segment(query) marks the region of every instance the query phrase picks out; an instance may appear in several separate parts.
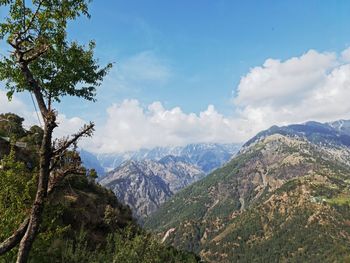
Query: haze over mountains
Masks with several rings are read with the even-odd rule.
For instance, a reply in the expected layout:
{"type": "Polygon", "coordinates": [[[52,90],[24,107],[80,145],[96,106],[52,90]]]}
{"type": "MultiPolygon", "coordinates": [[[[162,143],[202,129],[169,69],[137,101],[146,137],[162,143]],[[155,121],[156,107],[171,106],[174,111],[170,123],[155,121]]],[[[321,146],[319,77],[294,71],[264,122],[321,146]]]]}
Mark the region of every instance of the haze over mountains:
{"type": "Polygon", "coordinates": [[[150,149],[141,149],[137,151],[131,151],[119,153],[105,154],[95,154],[82,150],[81,153],[81,157],[85,165],[89,168],[93,168],[107,172],[116,168],[124,162],[130,160],[140,161],[143,160],[153,160],[157,161],[168,155],[170,155],[184,158],[186,161],[199,167],[206,173],[207,173],[220,166],[230,159],[240,148],[240,144],[200,143],[196,144],[191,144],[183,146],[167,147],[157,147],[150,149]]]}
{"type": "Polygon", "coordinates": [[[350,230],[349,226],[350,208],[350,144],[349,121],[337,121],[337,122],[321,124],[316,122],[280,127],[275,126],[260,133],[246,143],[235,157],[223,167],[216,170],[206,177],[177,193],[146,221],[145,226],[159,233],[165,243],[200,254],[206,262],[244,262],[261,261],[265,262],[286,261],[325,261],[330,262],[347,260],[350,250],[350,230]]]}

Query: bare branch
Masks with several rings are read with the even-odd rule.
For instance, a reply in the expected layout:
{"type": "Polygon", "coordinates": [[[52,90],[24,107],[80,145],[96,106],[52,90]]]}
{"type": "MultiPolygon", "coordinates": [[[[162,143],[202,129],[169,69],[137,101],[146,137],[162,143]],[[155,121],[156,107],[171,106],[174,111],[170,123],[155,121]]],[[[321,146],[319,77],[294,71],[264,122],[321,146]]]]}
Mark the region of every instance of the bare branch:
{"type": "Polygon", "coordinates": [[[93,134],[95,124],[91,122],[87,125],[84,125],[78,133],[74,134],[70,140],[66,139],[65,139],[58,143],[59,144],[57,149],[53,151],[53,157],[58,157],[66,150],[72,145],[76,143],[77,141],[83,137],[88,137],[92,136],[92,132],[93,134]]]}
{"type": "Polygon", "coordinates": [[[50,179],[48,187],[48,194],[50,194],[59,184],[66,176],[70,174],[81,175],[85,175],[86,173],[86,172],[82,167],[78,167],[72,166],[65,169],[56,170],[50,178],[50,179]]]}

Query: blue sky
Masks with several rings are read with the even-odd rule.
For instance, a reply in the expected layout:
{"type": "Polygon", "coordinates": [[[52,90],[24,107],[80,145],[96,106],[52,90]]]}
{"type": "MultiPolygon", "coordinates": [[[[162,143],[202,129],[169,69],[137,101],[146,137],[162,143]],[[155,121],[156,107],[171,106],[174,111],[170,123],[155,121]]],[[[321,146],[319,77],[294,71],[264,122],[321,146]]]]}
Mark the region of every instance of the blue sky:
{"type": "MultiPolygon", "coordinates": [[[[203,1],[196,0],[192,1],[116,1],[94,1],[91,7],[91,21],[84,20],[74,24],[71,29],[71,36],[84,42],[94,38],[97,43],[97,56],[101,58],[101,62],[116,61],[116,70],[118,70],[118,62],[145,51],[151,52],[169,68],[171,75],[168,81],[159,83],[150,83],[120,91],[114,90],[111,100],[118,101],[131,97],[138,99],[146,104],[156,100],[162,101],[167,107],[180,106],[187,112],[198,112],[206,108],[208,104],[213,104],[220,110],[228,114],[232,109],[231,95],[237,86],[241,77],[252,67],[262,64],[265,59],[270,58],[286,59],[292,56],[300,55],[310,49],[321,51],[341,51],[350,44],[350,2],[346,1],[203,1]]],[[[100,94],[111,93],[108,86],[105,91],[101,90],[100,94]]]]}
{"type": "MultiPolygon", "coordinates": [[[[79,100],[67,98],[57,108],[68,119],[94,120],[100,125],[106,128],[111,120],[123,110],[132,108],[136,114],[145,115],[149,123],[160,123],[151,118],[160,113],[173,113],[190,118],[193,114],[200,118],[209,109],[207,105],[213,105],[215,113],[219,114],[223,124],[232,120],[231,128],[238,125],[248,125],[241,133],[251,135],[259,129],[268,127],[268,125],[302,121],[310,119],[323,120],[347,116],[348,108],[339,109],[332,115],[324,114],[324,109],[320,109],[312,115],[306,115],[299,118],[288,118],[302,107],[292,100],[287,102],[293,106],[280,108],[276,107],[293,94],[297,94],[299,101],[304,100],[307,108],[311,92],[319,94],[322,87],[331,81],[328,73],[347,63],[342,54],[350,45],[350,1],[267,1],[191,0],[163,1],[159,0],[139,1],[94,0],[90,7],[91,19],[81,18],[69,25],[69,38],[86,44],[91,38],[97,43],[96,54],[102,64],[115,61],[115,66],[98,92],[97,103],[83,103],[79,100]],[[315,79],[301,78],[296,74],[288,79],[282,79],[295,71],[292,60],[289,67],[282,63],[294,58],[299,58],[300,62],[295,68],[300,68],[313,62],[313,68],[305,67],[309,77],[315,73],[315,79]],[[259,94],[259,90],[269,89],[264,94],[274,93],[287,83],[294,83],[289,93],[282,93],[287,97],[252,98],[253,94],[259,94]],[[289,115],[275,117],[268,121],[261,120],[270,112],[281,111],[289,115]],[[271,70],[266,70],[265,62],[271,58],[283,64],[272,63],[271,70]],[[148,108],[156,102],[161,104],[156,114],[148,108]],[[263,69],[255,73],[257,66],[263,69]],[[249,127],[256,124],[257,129],[249,127]],[[312,49],[316,53],[307,53],[312,49]],[[280,73],[287,69],[287,74],[280,73]],[[320,90],[313,90],[317,86],[320,90]]],[[[221,131],[217,135],[210,134],[201,138],[189,140],[170,140],[159,144],[178,144],[195,141],[220,141],[221,131]]],[[[169,134],[184,134],[188,137],[193,137],[187,127],[171,127],[169,134]]],[[[233,134],[228,132],[223,133],[234,141],[241,141],[246,138],[233,134]]],[[[143,145],[142,142],[131,148],[158,145],[155,142],[143,145]]],[[[29,96],[17,97],[25,103],[29,96]]],[[[125,127],[137,127],[125,121],[125,127]]],[[[112,130],[117,127],[110,124],[112,130]]],[[[136,134],[129,141],[135,140],[136,134]]],[[[211,127],[216,127],[214,121],[211,127]]],[[[225,138],[225,142],[231,139],[225,138]]]]}

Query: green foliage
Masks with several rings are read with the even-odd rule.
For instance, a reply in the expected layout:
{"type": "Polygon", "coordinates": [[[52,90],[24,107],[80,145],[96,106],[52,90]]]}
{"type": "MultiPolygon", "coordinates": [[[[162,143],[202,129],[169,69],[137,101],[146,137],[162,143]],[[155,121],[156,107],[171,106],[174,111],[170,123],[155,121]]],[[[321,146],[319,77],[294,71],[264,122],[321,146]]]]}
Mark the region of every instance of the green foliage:
{"type": "Polygon", "coordinates": [[[97,179],[98,177],[98,175],[95,169],[91,169],[87,171],[87,175],[89,179],[93,181],[97,179]]]}
{"type": "MultiPolygon", "coordinates": [[[[0,162],[1,167],[0,170],[0,219],[0,242],[12,234],[23,221],[31,206],[33,200],[35,185],[35,177],[26,167],[22,162],[16,161],[14,148],[12,148],[9,155],[5,156],[0,162]]],[[[5,259],[13,256],[14,252],[13,250],[12,252],[5,256],[5,259]]]]}
{"type": "MultiPolygon", "coordinates": [[[[113,193],[97,184],[85,176],[79,175],[70,175],[61,183],[50,197],[44,209],[44,217],[39,234],[34,243],[30,256],[29,262],[49,263],[54,262],[102,262],[198,262],[198,258],[193,254],[179,251],[163,245],[153,236],[141,230],[133,221],[130,209],[120,204],[113,193]]],[[[2,166],[0,170],[0,202],[0,242],[9,236],[23,220],[27,214],[33,200],[35,179],[24,164],[15,160],[15,154],[12,149],[10,155],[5,156],[1,162],[2,166]]],[[[16,248],[10,252],[0,257],[0,263],[14,262],[16,257],[16,248]]]]}
{"type": "Polygon", "coordinates": [[[0,234],[1,239],[5,238],[10,233],[22,222],[31,205],[33,198],[33,191],[35,183],[33,174],[28,171],[24,164],[15,160],[15,154],[13,148],[9,155],[4,157],[1,161],[2,169],[0,169],[0,219],[1,217],[0,226],[1,231],[0,234]]]}
{"type": "Polygon", "coordinates": [[[26,133],[26,136],[21,139],[21,141],[26,142],[30,148],[31,147],[34,150],[39,148],[41,145],[42,138],[44,133],[42,128],[36,125],[35,125],[31,127],[30,128],[26,133]]]}
{"type": "Polygon", "coordinates": [[[17,138],[21,138],[26,135],[26,132],[22,125],[24,120],[24,119],[15,114],[11,113],[6,113],[4,114],[0,114],[0,136],[7,137],[17,138]]]}
{"type": "Polygon", "coordinates": [[[66,33],[68,21],[75,19],[82,14],[89,17],[88,10],[88,0],[54,0],[50,1],[44,0],[32,0],[24,6],[25,1],[1,1],[0,6],[8,7],[8,15],[0,24],[0,40],[5,40],[12,46],[17,45],[21,53],[12,54],[0,60],[0,80],[4,81],[10,98],[14,92],[33,91],[33,87],[28,84],[28,79],[23,73],[20,63],[28,66],[36,82],[40,84],[41,93],[47,98],[60,102],[60,97],[65,95],[76,96],[89,100],[94,100],[95,90],[99,85],[111,66],[109,63],[106,67],[100,68],[97,61],[93,56],[95,44],[91,41],[86,47],[75,42],[68,42],[66,33]]]}
{"type": "Polygon", "coordinates": [[[194,255],[190,253],[180,252],[170,247],[167,247],[159,243],[152,235],[141,232],[135,233],[135,231],[129,228],[109,235],[106,244],[102,247],[100,247],[95,250],[91,250],[86,239],[86,233],[82,230],[75,240],[66,240],[61,253],[62,260],[59,262],[69,262],[73,263],[88,262],[94,263],[95,262],[115,262],[136,263],[140,262],[151,263],[160,263],[167,262],[172,263],[199,262],[199,259],[194,255]]]}

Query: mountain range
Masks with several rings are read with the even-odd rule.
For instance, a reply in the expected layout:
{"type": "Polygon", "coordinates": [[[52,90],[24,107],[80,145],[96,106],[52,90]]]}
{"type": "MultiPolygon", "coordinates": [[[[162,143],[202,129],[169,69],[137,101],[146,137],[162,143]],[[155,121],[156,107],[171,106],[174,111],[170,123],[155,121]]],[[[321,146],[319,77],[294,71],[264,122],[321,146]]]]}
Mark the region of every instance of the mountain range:
{"type": "Polygon", "coordinates": [[[240,148],[241,144],[231,144],[209,143],[198,143],[196,144],[191,144],[183,146],[169,147],[157,147],[150,149],[141,149],[137,151],[130,151],[118,153],[96,154],[83,150],[81,150],[81,157],[84,164],[87,168],[93,168],[100,170],[100,175],[104,175],[107,172],[111,171],[121,165],[123,162],[131,160],[139,161],[146,160],[153,160],[158,161],[164,157],[170,155],[185,158],[187,162],[197,166],[205,173],[207,173],[227,162],[240,148]]]}
{"type": "Polygon", "coordinates": [[[281,127],[275,126],[258,134],[242,146],[238,154],[225,165],[180,191],[163,204],[156,212],[146,219],[145,226],[150,230],[158,233],[164,243],[199,254],[207,262],[345,262],[349,260],[350,248],[350,121],[342,121],[329,123],[308,122],[304,124],[290,125],[281,127]]]}
{"type": "Polygon", "coordinates": [[[114,154],[105,154],[95,155],[84,150],[80,150],[80,155],[84,164],[87,168],[93,168],[98,172],[100,184],[114,191],[120,201],[130,206],[134,215],[138,218],[140,223],[147,217],[158,209],[160,205],[170,198],[174,194],[180,190],[203,177],[214,169],[221,166],[233,157],[238,150],[240,145],[236,144],[215,144],[204,143],[200,144],[192,144],[181,147],[159,147],[149,150],[143,149],[138,151],[114,154]]]}

